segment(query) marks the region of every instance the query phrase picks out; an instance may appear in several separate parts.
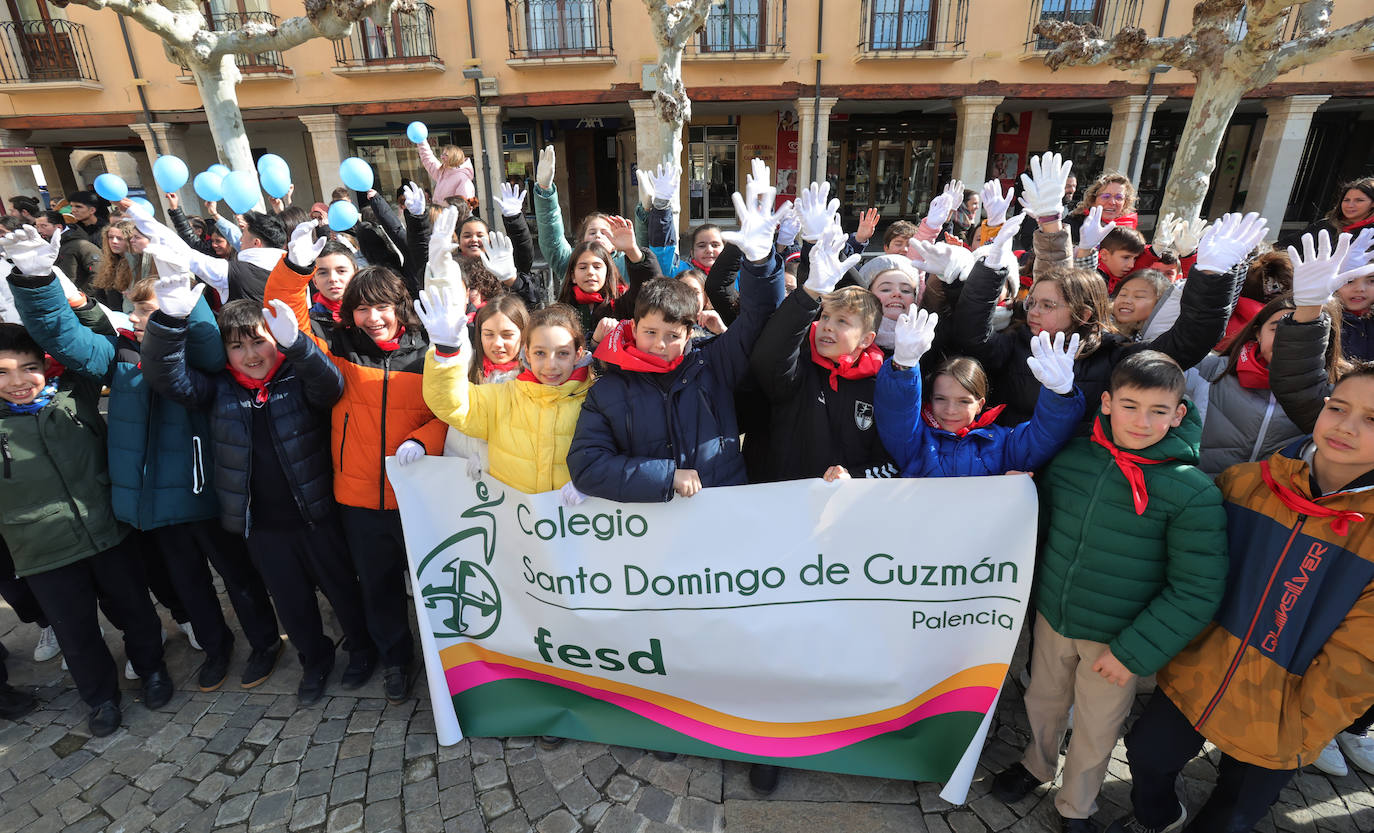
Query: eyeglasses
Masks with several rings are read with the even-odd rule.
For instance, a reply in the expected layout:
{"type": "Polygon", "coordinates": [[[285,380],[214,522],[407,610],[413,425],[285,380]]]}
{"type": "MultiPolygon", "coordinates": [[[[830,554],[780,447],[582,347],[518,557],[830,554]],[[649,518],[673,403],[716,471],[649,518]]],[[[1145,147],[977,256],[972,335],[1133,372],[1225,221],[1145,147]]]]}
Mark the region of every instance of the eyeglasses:
{"type": "Polygon", "coordinates": [[[1052,301],[1044,300],[1038,301],[1031,299],[1029,296],[1021,300],[1022,307],[1028,312],[1034,312],[1037,308],[1046,313],[1051,313],[1062,305],[1052,301]]]}
{"type": "Polygon", "coordinates": [[[1124,202],[1126,198],[1124,194],[1122,195],[1103,193],[1097,196],[1098,201],[1124,202]]]}

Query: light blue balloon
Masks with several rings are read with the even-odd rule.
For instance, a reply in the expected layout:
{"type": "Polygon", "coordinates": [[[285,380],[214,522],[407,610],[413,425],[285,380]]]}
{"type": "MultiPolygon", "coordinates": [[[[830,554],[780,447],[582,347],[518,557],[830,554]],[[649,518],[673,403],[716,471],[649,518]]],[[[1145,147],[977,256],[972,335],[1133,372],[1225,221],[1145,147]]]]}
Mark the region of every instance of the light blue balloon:
{"type": "Polygon", "coordinates": [[[340,178],[347,187],[354,191],[365,192],[371,189],[374,181],[373,170],[367,162],[357,157],[350,157],[342,161],[339,170],[340,178]]]}
{"type": "Polygon", "coordinates": [[[409,124],[406,131],[407,138],[413,143],[418,144],[425,142],[428,136],[428,129],[426,124],[420,121],[414,121],[409,124]]]}
{"type": "Polygon", "coordinates": [[[104,173],[96,177],[94,187],[98,195],[111,202],[117,202],[124,199],[128,193],[127,183],[120,177],[114,174],[104,173]]]}
{"type": "Polygon", "coordinates": [[[252,171],[234,171],[225,176],[222,181],[221,186],[224,200],[235,213],[244,213],[254,208],[261,199],[261,195],[257,176],[252,171]]]}
{"type": "Polygon", "coordinates": [[[277,164],[271,164],[260,168],[260,179],[263,190],[273,197],[278,198],[284,198],[291,187],[291,179],[289,170],[284,161],[277,164]]]}
{"type": "Polygon", "coordinates": [[[357,209],[351,202],[344,200],[335,201],[329,208],[328,215],[328,222],[330,229],[336,232],[345,232],[352,228],[358,223],[359,213],[357,209]]]}
{"type": "Polygon", "coordinates": [[[146,199],[141,197],[133,197],[129,200],[135,204],[139,205],[147,211],[149,215],[155,216],[156,212],[154,205],[146,199]]]}
{"type": "Polygon", "coordinates": [[[285,160],[277,154],[268,153],[263,155],[257,160],[256,167],[259,174],[262,174],[266,168],[277,165],[286,166],[285,160]]]}
{"type": "Polygon", "coordinates": [[[217,163],[210,166],[207,170],[218,175],[222,178],[230,173],[230,169],[226,166],[222,164],[217,163]]]}
{"type": "Polygon", "coordinates": [[[222,176],[213,171],[208,170],[199,174],[194,178],[193,186],[196,193],[203,201],[216,202],[222,199],[222,176]]]}
{"type": "Polygon", "coordinates": [[[188,180],[189,172],[185,162],[175,155],[161,155],[155,161],[152,167],[154,178],[159,188],[164,192],[175,192],[182,188],[188,180]]]}

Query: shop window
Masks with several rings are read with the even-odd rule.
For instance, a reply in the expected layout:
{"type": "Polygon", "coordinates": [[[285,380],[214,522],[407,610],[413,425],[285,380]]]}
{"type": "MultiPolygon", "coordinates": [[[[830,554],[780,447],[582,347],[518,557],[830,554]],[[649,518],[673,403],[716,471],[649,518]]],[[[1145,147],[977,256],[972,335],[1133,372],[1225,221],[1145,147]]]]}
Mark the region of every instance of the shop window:
{"type": "Polygon", "coordinates": [[[738,128],[731,126],[690,127],[689,162],[689,207],[692,223],[715,222],[734,224],[735,214],[731,196],[738,188],[736,176],[737,166],[738,128]]]}
{"type": "MultiPolygon", "coordinates": [[[[351,136],[350,140],[354,154],[368,162],[373,168],[375,175],[374,188],[389,200],[394,200],[396,192],[404,180],[412,180],[428,190],[431,182],[421,163],[415,147],[403,133],[380,135],[376,134],[351,136]]],[[[456,144],[471,156],[470,136],[467,131],[437,130],[432,127],[428,139],[432,148],[437,149],[449,144],[456,144]]]]}
{"type": "Polygon", "coordinates": [[[759,50],[763,41],[764,15],[766,0],[724,0],[722,5],[713,7],[700,36],[701,40],[700,52],[751,52],[759,50]]]}
{"type": "Polygon", "coordinates": [[[874,50],[920,50],[932,48],[938,0],[870,0],[868,47],[874,50]]]}
{"type": "Polygon", "coordinates": [[[527,6],[527,20],[530,51],[537,53],[573,53],[589,51],[596,49],[596,0],[530,0],[527,6]]]}

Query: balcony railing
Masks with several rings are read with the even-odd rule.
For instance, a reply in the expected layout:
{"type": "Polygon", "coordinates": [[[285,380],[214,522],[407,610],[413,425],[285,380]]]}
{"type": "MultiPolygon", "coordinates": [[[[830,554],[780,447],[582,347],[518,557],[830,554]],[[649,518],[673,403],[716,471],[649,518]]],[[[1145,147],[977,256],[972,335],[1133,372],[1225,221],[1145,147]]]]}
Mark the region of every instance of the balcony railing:
{"type": "MultiPolygon", "coordinates": [[[[206,18],[212,31],[222,32],[233,31],[251,22],[267,24],[276,29],[279,18],[274,14],[267,12],[208,14],[206,18]]],[[[288,67],[283,63],[281,52],[270,50],[251,55],[235,55],[235,62],[240,71],[246,75],[290,72],[288,67]]],[[[189,75],[189,66],[182,64],[183,75],[189,75]]]]}
{"type": "Polygon", "coordinates": [[[99,81],[83,25],[63,20],[0,21],[0,83],[31,83],[73,81],[99,81]]]}
{"type": "Polygon", "coordinates": [[[687,45],[685,55],[698,56],[742,54],[780,54],[786,51],[785,37],[786,25],[786,0],[724,0],[720,5],[712,7],[705,25],[687,45]]]}
{"type": "Polygon", "coordinates": [[[614,56],[609,0],[506,0],[506,7],[510,56],[514,59],[608,58],[614,56]]]}
{"type": "Polygon", "coordinates": [[[862,7],[860,53],[903,52],[958,52],[964,49],[969,0],[864,0],[862,7]]]}
{"type": "Polygon", "coordinates": [[[439,62],[435,37],[433,8],[427,3],[418,3],[412,12],[395,12],[386,26],[380,27],[367,18],[359,22],[349,37],[334,42],[337,65],[347,67],[382,66],[405,64],[439,62]]]}
{"type": "Polygon", "coordinates": [[[1032,0],[1025,46],[1026,52],[1050,50],[1058,46],[1055,42],[1037,35],[1034,28],[1042,21],[1063,21],[1095,27],[1104,39],[1111,39],[1124,28],[1138,26],[1144,0],[1032,0]]]}

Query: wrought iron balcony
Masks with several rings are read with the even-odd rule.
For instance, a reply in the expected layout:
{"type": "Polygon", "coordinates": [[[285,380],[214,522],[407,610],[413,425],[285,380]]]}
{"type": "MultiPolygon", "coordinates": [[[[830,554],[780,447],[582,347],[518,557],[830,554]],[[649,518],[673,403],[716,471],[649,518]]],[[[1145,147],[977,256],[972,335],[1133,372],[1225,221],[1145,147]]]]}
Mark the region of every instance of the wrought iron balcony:
{"type": "Polygon", "coordinates": [[[67,82],[97,82],[98,78],[83,25],[62,20],[0,21],[0,83],[9,84],[67,82]]]}
{"type": "Polygon", "coordinates": [[[1036,34],[1035,28],[1041,21],[1063,21],[1095,27],[1104,39],[1111,39],[1124,28],[1138,26],[1141,16],[1143,0],[1032,0],[1028,24],[1027,37],[1024,45],[1027,52],[1052,50],[1057,44],[1036,34]]]}
{"type": "Polygon", "coordinates": [[[969,0],[864,0],[862,5],[860,55],[876,56],[882,53],[928,52],[933,53],[952,53],[964,51],[969,0]]]}
{"type": "Polygon", "coordinates": [[[584,58],[605,59],[614,58],[610,8],[610,0],[506,0],[509,46],[511,59],[564,60],[584,58]]]}
{"type": "Polygon", "coordinates": [[[433,7],[426,3],[417,3],[413,11],[394,13],[386,26],[380,27],[367,18],[356,24],[351,36],[334,42],[337,66],[351,68],[391,68],[404,69],[411,65],[439,65],[435,35],[433,7]]]}
{"type": "MultiPolygon", "coordinates": [[[[280,76],[290,73],[290,69],[284,64],[281,53],[274,49],[250,55],[235,55],[235,62],[240,71],[247,78],[266,75],[280,76]]],[[[278,16],[268,12],[209,14],[206,18],[212,31],[222,32],[233,31],[249,23],[260,23],[269,25],[275,29],[278,25],[278,16]]],[[[189,66],[182,64],[183,77],[189,76],[189,66]]]]}
{"type": "Polygon", "coordinates": [[[785,37],[786,25],[786,0],[724,0],[720,5],[712,7],[705,25],[687,45],[685,52],[686,56],[700,58],[711,56],[783,55],[786,51],[785,37]]]}

